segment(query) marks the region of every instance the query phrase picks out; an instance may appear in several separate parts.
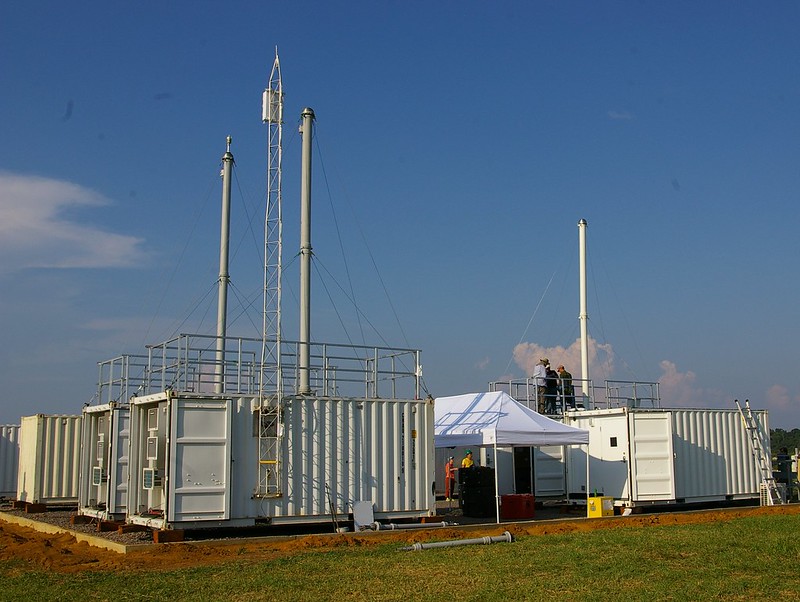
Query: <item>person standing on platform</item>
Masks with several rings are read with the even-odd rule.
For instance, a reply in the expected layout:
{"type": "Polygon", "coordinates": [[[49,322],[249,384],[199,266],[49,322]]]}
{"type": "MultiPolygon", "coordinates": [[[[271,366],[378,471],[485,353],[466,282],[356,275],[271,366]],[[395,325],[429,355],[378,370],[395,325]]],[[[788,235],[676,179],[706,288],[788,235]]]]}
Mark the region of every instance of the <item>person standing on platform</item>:
{"type": "Polygon", "coordinates": [[[572,375],[567,371],[563,365],[559,365],[557,370],[559,378],[563,405],[564,409],[576,409],[574,388],[572,382],[572,375]]]}
{"type": "Polygon", "coordinates": [[[558,373],[548,364],[546,368],[545,399],[545,413],[548,415],[556,415],[556,403],[558,392],[558,373]]]}
{"type": "Polygon", "coordinates": [[[456,474],[456,470],[453,456],[450,456],[445,467],[445,489],[446,501],[451,501],[455,496],[456,474]]]}
{"type": "Polygon", "coordinates": [[[533,376],[532,376],[536,390],[537,402],[537,411],[541,414],[545,413],[546,374],[546,369],[549,364],[549,360],[546,358],[541,358],[534,368],[533,376]]]}

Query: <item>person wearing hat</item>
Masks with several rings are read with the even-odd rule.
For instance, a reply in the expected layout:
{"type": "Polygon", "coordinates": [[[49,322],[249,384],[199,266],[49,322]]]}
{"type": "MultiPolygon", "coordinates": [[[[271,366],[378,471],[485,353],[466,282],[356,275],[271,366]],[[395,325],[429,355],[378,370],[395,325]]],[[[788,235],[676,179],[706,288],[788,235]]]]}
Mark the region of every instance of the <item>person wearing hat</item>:
{"type": "Polygon", "coordinates": [[[455,497],[456,469],[454,462],[454,457],[450,455],[445,467],[445,491],[446,501],[451,501],[455,497]]]}
{"type": "Polygon", "coordinates": [[[549,366],[549,362],[548,358],[544,357],[537,362],[532,377],[536,388],[537,402],[537,411],[541,414],[545,414],[545,399],[547,379],[547,366],[549,366]]]}
{"type": "Polygon", "coordinates": [[[465,457],[462,460],[461,464],[461,468],[471,468],[474,466],[474,462],[472,452],[469,448],[465,453],[465,457]]]}
{"type": "Polygon", "coordinates": [[[558,374],[549,364],[546,368],[545,401],[545,413],[548,415],[552,415],[556,414],[556,403],[558,395],[558,385],[559,379],[558,374]]]}
{"type": "Polygon", "coordinates": [[[572,375],[565,369],[564,365],[560,365],[557,369],[560,384],[560,388],[564,406],[564,409],[576,409],[575,395],[572,380],[572,375]]]}

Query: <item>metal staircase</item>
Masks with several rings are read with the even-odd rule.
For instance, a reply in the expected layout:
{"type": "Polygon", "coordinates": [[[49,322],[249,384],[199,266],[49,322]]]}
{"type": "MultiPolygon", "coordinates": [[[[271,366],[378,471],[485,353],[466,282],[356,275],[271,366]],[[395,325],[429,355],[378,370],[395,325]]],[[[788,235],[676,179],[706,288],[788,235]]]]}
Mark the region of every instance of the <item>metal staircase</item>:
{"type": "Polygon", "coordinates": [[[756,458],[761,480],[761,505],[780,505],[785,503],[785,498],[772,473],[771,457],[768,452],[764,434],[750,407],[749,400],[745,400],[743,408],[738,399],[734,400],[740,414],[754,454],[756,458]]]}

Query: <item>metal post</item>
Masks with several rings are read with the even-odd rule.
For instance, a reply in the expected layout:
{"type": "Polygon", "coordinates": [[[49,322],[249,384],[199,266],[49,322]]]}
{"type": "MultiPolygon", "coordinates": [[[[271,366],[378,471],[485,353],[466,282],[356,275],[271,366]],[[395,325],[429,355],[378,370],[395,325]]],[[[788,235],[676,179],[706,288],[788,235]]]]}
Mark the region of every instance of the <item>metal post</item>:
{"type": "Polygon", "coordinates": [[[589,398],[589,387],[588,335],[587,290],[586,257],[586,233],[587,223],[585,219],[581,219],[578,223],[579,231],[580,277],[580,315],[579,315],[581,338],[581,359],[582,381],[582,391],[585,400],[589,398]]]}
{"type": "Polygon", "coordinates": [[[313,122],[315,117],[314,112],[311,108],[304,108],[301,114],[302,120],[301,132],[302,138],[301,186],[301,233],[300,266],[301,279],[300,286],[300,324],[299,391],[301,395],[311,394],[310,381],[310,300],[311,278],[311,257],[312,253],[311,238],[311,165],[313,122]]]}
{"type": "Polygon", "coordinates": [[[233,159],[230,149],[232,138],[228,135],[226,152],[222,158],[223,165],[222,174],[223,182],[220,250],[220,269],[218,283],[218,305],[216,351],[215,376],[215,391],[220,394],[224,392],[225,368],[225,347],[227,304],[227,289],[230,278],[228,273],[229,255],[231,174],[233,159]]]}

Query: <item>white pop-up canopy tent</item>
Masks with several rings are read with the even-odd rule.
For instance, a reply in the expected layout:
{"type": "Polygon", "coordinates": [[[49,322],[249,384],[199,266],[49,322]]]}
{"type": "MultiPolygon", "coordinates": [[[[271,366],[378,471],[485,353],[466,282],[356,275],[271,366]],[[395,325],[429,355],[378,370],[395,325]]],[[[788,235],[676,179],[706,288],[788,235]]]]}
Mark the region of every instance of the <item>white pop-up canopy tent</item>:
{"type": "MultiPolygon", "coordinates": [[[[494,446],[495,466],[497,466],[497,446],[583,445],[589,443],[589,434],[587,430],[566,425],[546,417],[516,401],[506,393],[502,392],[475,393],[435,398],[435,447],[472,446],[494,446]]],[[[495,477],[497,522],[500,523],[500,509],[499,490],[495,477]]]]}

